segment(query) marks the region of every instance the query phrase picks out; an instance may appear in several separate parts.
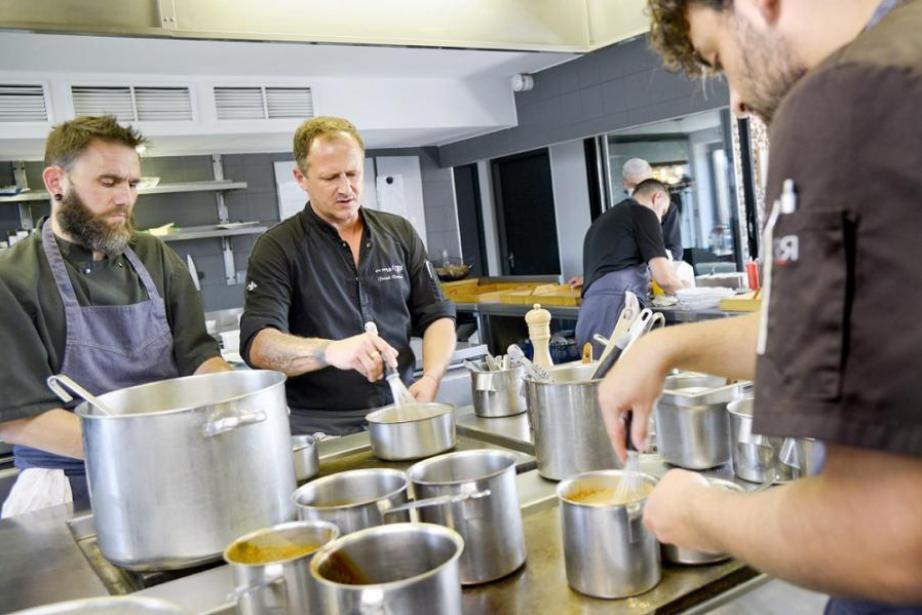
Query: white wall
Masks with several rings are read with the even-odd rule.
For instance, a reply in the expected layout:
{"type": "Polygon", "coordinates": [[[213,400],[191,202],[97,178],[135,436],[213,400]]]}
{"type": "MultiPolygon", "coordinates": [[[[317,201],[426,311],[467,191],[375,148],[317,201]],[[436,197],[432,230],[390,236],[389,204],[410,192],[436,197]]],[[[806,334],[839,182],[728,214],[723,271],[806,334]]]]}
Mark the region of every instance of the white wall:
{"type": "Polygon", "coordinates": [[[376,187],[377,209],[399,215],[408,219],[416,230],[424,244],[428,245],[419,158],[415,156],[375,157],[375,165],[377,169],[376,187]],[[389,184],[388,179],[392,180],[389,184]]]}
{"type": "Polygon", "coordinates": [[[591,223],[588,182],[582,141],[573,141],[549,147],[561,268],[564,280],[576,275],[582,275],[582,251],[584,236],[591,223]]]}

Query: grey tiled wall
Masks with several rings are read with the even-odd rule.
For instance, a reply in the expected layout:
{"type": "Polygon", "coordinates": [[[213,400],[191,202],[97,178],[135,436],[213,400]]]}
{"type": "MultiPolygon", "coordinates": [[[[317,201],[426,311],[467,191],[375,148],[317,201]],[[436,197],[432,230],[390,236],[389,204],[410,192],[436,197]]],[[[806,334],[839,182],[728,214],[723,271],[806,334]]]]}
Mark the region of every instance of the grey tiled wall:
{"type": "MultiPolygon", "coordinates": [[[[289,153],[261,153],[223,156],[225,179],[248,182],[247,189],[224,192],[230,221],[262,221],[271,224],[279,221],[274,162],[292,159],[289,153]]],[[[457,244],[457,228],[450,170],[438,168],[436,148],[413,149],[369,150],[365,155],[420,155],[424,202],[431,253],[437,258],[443,248],[453,255],[460,253],[450,242],[457,244]]],[[[219,220],[215,192],[142,195],[134,209],[137,228],[147,228],[173,222],[179,227],[213,224],[219,220]]],[[[185,260],[187,254],[192,256],[200,274],[204,309],[209,311],[243,306],[243,288],[241,284],[226,285],[221,240],[216,238],[168,243],[185,260]]],[[[186,156],[182,157],[149,157],[142,160],[142,175],[161,177],[161,183],[213,180],[211,156],[186,156]]],[[[230,238],[238,271],[245,271],[256,236],[236,236],[230,238]]],[[[0,204],[0,237],[19,226],[18,206],[0,204]]],[[[41,178],[42,162],[29,162],[26,167],[29,184],[34,190],[44,190],[41,178]]],[[[12,163],[0,163],[0,184],[12,184],[12,163]]],[[[48,205],[36,203],[31,206],[35,222],[48,212],[48,205]]]]}
{"type": "Polygon", "coordinates": [[[516,93],[518,126],[479,137],[439,147],[440,161],[445,166],[454,166],[609,132],[619,129],[722,107],[729,104],[728,88],[722,81],[692,81],[661,69],[659,57],[648,49],[646,36],[637,38],[601,49],[564,64],[536,73],[533,91],[516,93]]]}

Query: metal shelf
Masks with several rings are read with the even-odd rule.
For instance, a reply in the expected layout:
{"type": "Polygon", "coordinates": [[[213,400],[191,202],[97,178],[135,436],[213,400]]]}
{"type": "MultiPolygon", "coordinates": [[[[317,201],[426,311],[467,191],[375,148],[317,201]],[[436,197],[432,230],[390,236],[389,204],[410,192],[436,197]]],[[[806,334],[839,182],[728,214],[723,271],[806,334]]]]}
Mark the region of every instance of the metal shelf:
{"type": "Polygon", "coordinates": [[[165,242],[170,242],[210,238],[214,238],[245,235],[260,234],[267,230],[268,226],[261,223],[257,223],[253,225],[227,229],[220,228],[220,225],[212,225],[184,227],[177,231],[157,236],[165,242]]]}
{"type": "MultiPolygon", "coordinates": [[[[247,189],[247,182],[221,181],[198,181],[196,182],[170,183],[137,190],[139,195],[202,192],[247,189]]],[[[49,194],[44,191],[30,191],[14,195],[0,197],[0,203],[19,203],[23,202],[49,200],[49,194]]]]}

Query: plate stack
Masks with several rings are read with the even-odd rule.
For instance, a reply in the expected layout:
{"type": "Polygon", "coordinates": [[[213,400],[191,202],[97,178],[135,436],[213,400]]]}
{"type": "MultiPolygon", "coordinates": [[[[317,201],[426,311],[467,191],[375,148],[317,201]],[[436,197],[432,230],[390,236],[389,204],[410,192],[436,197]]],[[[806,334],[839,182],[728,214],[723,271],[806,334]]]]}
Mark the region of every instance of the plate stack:
{"type": "Polygon", "coordinates": [[[721,299],[728,297],[734,294],[733,289],[722,287],[698,287],[694,288],[681,289],[676,292],[676,297],[681,307],[685,309],[698,310],[714,308],[718,307],[721,299]]]}

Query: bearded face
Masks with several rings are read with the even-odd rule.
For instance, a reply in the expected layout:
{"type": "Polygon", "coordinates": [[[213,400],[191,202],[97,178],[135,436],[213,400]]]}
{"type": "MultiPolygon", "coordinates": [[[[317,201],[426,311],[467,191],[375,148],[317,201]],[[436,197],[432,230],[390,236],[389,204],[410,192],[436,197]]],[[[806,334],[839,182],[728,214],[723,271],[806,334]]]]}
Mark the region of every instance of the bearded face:
{"type": "Polygon", "coordinates": [[[57,219],[61,229],[73,238],[78,243],[94,251],[105,253],[108,257],[112,258],[124,253],[134,229],[131,206],[116,206],[100,213],[95,213],[88,208],[72,185],[64,194],[57,213],[57,219]]]}

